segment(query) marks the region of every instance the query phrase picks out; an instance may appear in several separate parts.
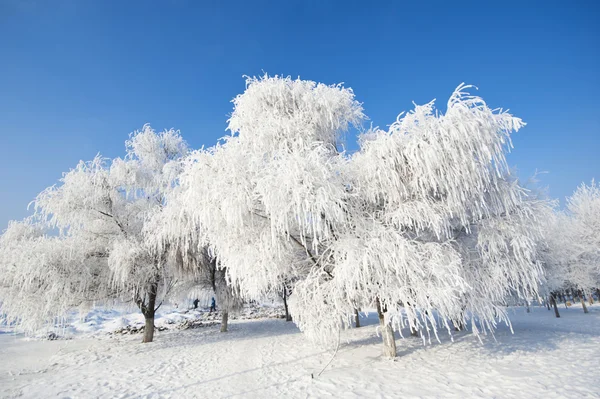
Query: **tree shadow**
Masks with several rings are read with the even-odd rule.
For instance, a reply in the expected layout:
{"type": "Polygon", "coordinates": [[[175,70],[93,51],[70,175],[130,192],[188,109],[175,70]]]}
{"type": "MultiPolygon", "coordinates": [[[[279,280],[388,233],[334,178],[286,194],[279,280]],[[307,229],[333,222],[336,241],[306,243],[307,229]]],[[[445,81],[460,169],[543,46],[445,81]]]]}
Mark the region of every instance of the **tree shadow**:
{"type": "MultiPolygon", "coordinates": [[[[327,353],[327,351],[323,351],[315,354],[305,356],[291,360],[266,365],[228,374],[198,382],[192,383],[169,389],[160,390],[152,393],[152,395],[166,395],[180,390],[203,385],[209,383],[224,380],[229,378],[246,374],[265,369],[274,368],[298,362],[307,359],[322,355],[327,353]]],[[[262,390],[275,386],[283,385],[299,379],[300,378],[290,380],[280,383],[278,383],[248,391],[232,394],[225,397],[231,397],[243,395],[245,394],[262,390]]],[[[147,397],[145,393],[144,397],[147,397]]]]}
{"type": "MultiPolygon", "coordinates": [[[[426,337],[426,343],[419,337],[411,337],[409,328],[403,328],[401,337],[398,331],[394,332],[398,348],[397,356],[402,357],[421,350],[427,350],[438,346],[441,350],[445,347],[450,348],[455,345],[465,345],[478,347],[490,354],[507,355],[519,352],[531,353],[541,351],[557,350],[566,333],[570,339],[585,341],[592,337],[600,337],[600,331],[594,329],[594,323],[586,323],[585,317],[596,317],[600,311],[600,307],[588,307],[590,314],[584,314],[581,309],[561,309],[561,318],[555,318],[554,313],[546,312],[545,308],[541,308],[534,312],[519,316],[518,321],[513,324],[513,332],[509,326],[502,323],[493,332],[480,333],[479,337],[473,334],[469,326],[467,330],[449,332],[445,329],[440,329],[437,336],[426,337]]],[[[351,339],[344,347],[353,348],[364,346],[382,345],[382,336],[375,334],[358,339],[351,339]]],[[[379,324],[378,315],[372,311],[367,314],[361,313],[361,328],[379,324]]],[[[509,315],[511,319],[516,315],[509,315]]]]}
{"type": "Polygon", "coordinates": [[[144,344],[151,346],[155,344],[162,349],[166,349],[180,347],[205,345],[217,342],[221,342],[233,340],[239,341],[297,334],[301,333],[294,323],[285,321],[285,319],[258,319],[256,320],[243,320],[230,322],[227,332],[220,332],[220,325],[183,330],[159,332],[155,333],[155,342],[148,344],[144,344]],[[185,338],[176,340],[171,339],[167,339],[170,334],[176,334],[185,335],[185,338]]]}

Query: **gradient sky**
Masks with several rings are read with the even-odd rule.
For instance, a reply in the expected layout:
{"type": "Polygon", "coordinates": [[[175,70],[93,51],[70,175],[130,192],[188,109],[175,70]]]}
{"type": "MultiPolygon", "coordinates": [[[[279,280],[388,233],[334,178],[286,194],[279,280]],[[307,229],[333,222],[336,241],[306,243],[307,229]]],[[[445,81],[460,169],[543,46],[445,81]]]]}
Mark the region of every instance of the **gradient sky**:
{"type": "MultiPolygon", "coordinates": [[[[508,159],[523,179],[538,170],[548,172],[540,177],[552,197],[563,199],[583,181],[600,178],[600,1],[371,1],[224,1],[0,0],[0,231],[11,220],[27,216],[27,205],[39,191],[53,184],[80,160],[91,160],[98,152],[108,157],[122,156],[128,134],[148,122],[157,130],[176,127],[193,147],[212,146],[225,132],[227,116],[232,110],[231,98],[245,89],[243,75],[278,74],[331,83],[343,82],[354,90],[374,125],[385,126],[393,122],[399,112],[436,98],[442,111],[452,90],[463,81],[480,87],[478,93],[493,107],[508,108],[529,124],[514,136],[515,149],[508,159]]],[[[348,137],[348,148],[357,148],[353,137],[348,137]]]]}

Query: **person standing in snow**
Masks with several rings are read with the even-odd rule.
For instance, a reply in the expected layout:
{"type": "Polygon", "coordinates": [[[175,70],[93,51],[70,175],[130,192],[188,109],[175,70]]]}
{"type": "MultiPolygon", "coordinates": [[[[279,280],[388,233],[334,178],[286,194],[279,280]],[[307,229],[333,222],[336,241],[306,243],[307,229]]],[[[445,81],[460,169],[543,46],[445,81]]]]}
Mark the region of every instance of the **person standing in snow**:
{"type": "Polygon", "coordinates": [[[197,299],[196,298],[193,302],[194,309],[197,309],[198,307],[199,300],[197,299]]]}
{"type": "Polygon", "coordinates": [[[210,312],[215,311],[216,311],[216,306],[215,299],[213,296],[211,300],[210,312]]]}

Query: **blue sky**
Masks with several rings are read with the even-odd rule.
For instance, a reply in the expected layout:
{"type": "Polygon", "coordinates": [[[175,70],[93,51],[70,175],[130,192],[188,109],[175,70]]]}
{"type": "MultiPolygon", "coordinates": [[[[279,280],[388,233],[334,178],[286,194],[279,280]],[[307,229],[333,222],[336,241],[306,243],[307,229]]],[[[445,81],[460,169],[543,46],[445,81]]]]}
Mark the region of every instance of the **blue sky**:
{"type": "MultiPolygon", "coordinates": [[[[523,179],[537,170],[546,171],[541,183],[550,187],[551,196],[563,199],[581,182],[600,177],[600,1],[505,1],[501,2],[335,1],[183,1],[0,0],[0,199],[0,231],[12,220],[27,215],[26,207],[39,191],[55,183],[64,172],[99,153],[109,157],[122,156],[127,135],[147,122],[157,129],[177,127],[193,147],[209,146],[225,134],[226,120],[232,108],[230,100],[245,89],[242,75],[281,74],[329,83],[343,82],[354,89],[374,125],[384,126],[393,122],[397,114],[412,107],[412,101],[422,104],[436,97],[442,110],[451,91],[462,81],[479,86],[479,93],[491,106],[509,108],[529,125],[514,136],[515,148],[509,159],[523,179]]],[[[354,138],[349,137],[348,146],[355,149],[354,138]]]]}

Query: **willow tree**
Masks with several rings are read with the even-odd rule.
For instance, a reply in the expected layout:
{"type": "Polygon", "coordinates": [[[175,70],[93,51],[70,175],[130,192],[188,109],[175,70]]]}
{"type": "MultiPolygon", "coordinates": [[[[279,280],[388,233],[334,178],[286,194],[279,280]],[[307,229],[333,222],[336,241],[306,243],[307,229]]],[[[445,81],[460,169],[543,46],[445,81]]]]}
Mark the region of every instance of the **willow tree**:
{"type": "Polygon", "coordinates": [[[105,266],[105,260],[98,255],[103,251],[103,243],[98,241],[90,242],[79,236],[60,236],[49,234],[45,228],[31,219],[18,222],[11,222],[0,238],[0,312],[4,314],[8,321],[16,324],[19,329],[28,332],[34,332],[47,325],[53,325],[72,309],[96,301],[100,301],[115,297],[119,293],[110,285],[105,283],[110,277],[109,271],[105,266]]]}
{"type": "Polygon", "coordinates": [[[553,291],[569,290],[579,295],[584,313],[588,312],[584,300],[585,294],[589,295],[600,286],[600,189],[593,180],[590,185],[583,184],[576,189],[572,196],[567,198],[565,210],[556,212],[548,221],[546,225],[547,232],[546,245],[543,252],[546,270],[547,284],[553,291]]]}
{"type": "Polygon", "coordinates": [[[231,283],[239,286],[243,297],[256,298],[279,289],[288,280],[297,280],[319,265],[322,252],[335,237],[336,226],[347,219],[344,203],[348,194],[343,176],[339,174],[336,164],[346,162],[339,150],[339,133],[363,120],[362,110],[351,91],[340,86],[328,86],[306,81],[266,77],[262,79],[248,79],[246,92],[234,99],[235,109],[229,122],[230,135],[222,139],[216,146],[191,153],[185,162],[176,197],[188,219],[180,219],[181,226],[170,226],[185,233],[190,223],[202,227],[198,232],[220,264],[227,267],[227,276],[231,283]]]}
{"type": "Polygon", "coordinates": [[[343,135],[352,125],[360,130],[365,116],[351,89],[282,77],[248,78],[246,91],[233,100],[234,108],[229,124],[230,133],[215,146],[192,153],[184,163],[177,198],[188,219],[175,229],[185,230],[185,222],[204,226],[203,239],[220,262],[227,267],[227,277],[246,297],[255,298],[291,279],[293,283],[289,306],[295,322],[311,338],[321,342],[335,342],[340,329],[351,325],[356,308],[376,307],[380,317],[386,356],[396,356],[393,330],[408,325],[416,332],[437,333],[438,328],[479,320],[475,333],[495,327],[495,315],[508,320],[497,302],[513,290],[524,296],[534,291],[542,269],[534,256],[537,234],[535,214],[522,205],[527,193],[509,176],[505,158],[511,134],[524,124],[508,113],[492,111],[481,99],[464,93],[468,86],[460,86],[451,97],[445,115],[435,111],[432,102],[402,116],[386,131],[374,128],[361,136],[359,152],[350,155],[342,151],[343,135]]]}
{"type": "Polygon", "coordinates": [[[227,278],[227,268],[220,264],[206,243],[204,230],[201,225],[196,224],[188,215],[180,202],[178,186],[169,194],[167,205],[154,214],[147,222],[144,229],[145,240],[155,253],[166,254],[173,272],[182,283],[178,286],[179,291],[185,292],[196,291],[209,292],[214,295],[221,313],[221,332],[227,332],[229,315],[240,310],[245,302],[239,293],[239,288],[231,283],[227,278]]]}
{"type": "Polygon", "coordinates": [[[11,273],[10,281],[4,283],[26,288],[23,293],[35,296],[36,300],[49,305],[45,312],[28,313],[26,309],[12,308],[21,318],[48,316],[56,310],[56,303],[63,304],[58,309],[99,300],[124,299],[132,301],[139,307],[145,318],[144,342],[152,342],[154,332],[154,315],[161,302],[159,296],[166,293],[174,283],[172,270],[165,252],[159,253],[145,241],[143,231],[148,220],[166,204],[166,194],[174,188],[179,170],[179,158],[186,154],[187,146],[177,131],[171,130],[156,134],[147,124],[141,131],[134,132],[126,142],[127,156],[110,161],[99,156],[88,162],[82,162],[63,176],[58,185],[50,187],[38,195],[34,202],[35,210],[35,225],[59,232],[56,236],[26,237],[20,241],[26,245],[31,242],[48,248],[35,251],[35,256],[44,259],[41,263],[24,255],[20,259],[12,258],[2,264],[2,268],[27,269],[34,275],[40,275],[39,282],[32,284],[29,273],[11,273]],[[66,287],[62,297],[55,295],[57,287],[66,287]],[[107,294],[98,298],[98,292],[107,294]],[[41,291],[38,287],[50,287],[41,291]],[[70,289],[74,284],[78,289],[70,289]]]}
{"type": "MultiPolygon", "coordinates": [[[[570,226],[569,231],[569,241],[571,245],[569,276],[570,281],[581,290],[589,294],[594,289],[600,289],[600,188],[593,179],[590,185],[581,184],[567,200],[566,210],[570,226]]],[[[581,298],[583,306],[583,298],[581,298]]]]}
{"type": "MultiPolygon", "coordinates": [[[[493,329],[499,319],[509,323],[505,310],[499,305],[506,296],[515,293],[525,298],[534,294],[542,272],[536,249],[541,233],[539,214],[526,202],[528,193],[510,176],[505,156],[510,144],[510,134],[523,126],[521,120],[505,112],[493,111],[478,97],[466,93],[467,86],[460,86],[451,96],[445,113],[436,111],[432,102],[401,116],[387,131],[375,129],[362,135],[360,150],[349,158],[343,170],[349,197],[345,203],[350,219],[346,229],[340,230],[328,249],[322,267],[334,271],[323,275],[317,267],[296,287],[293,310],[300,327],[322,337],[330,337],[342,321],[346,326],[355,303],[363,307],[375,304],[380,318],[385,355],[395,356],[394,330],[407,326],[424,336],[436,335],[440,325],[450,332],[452,326],[464,326],[470,319],[474,334],[493,329]]],[[[535,206],[546,207],[542,201],[535,206]]]]}

